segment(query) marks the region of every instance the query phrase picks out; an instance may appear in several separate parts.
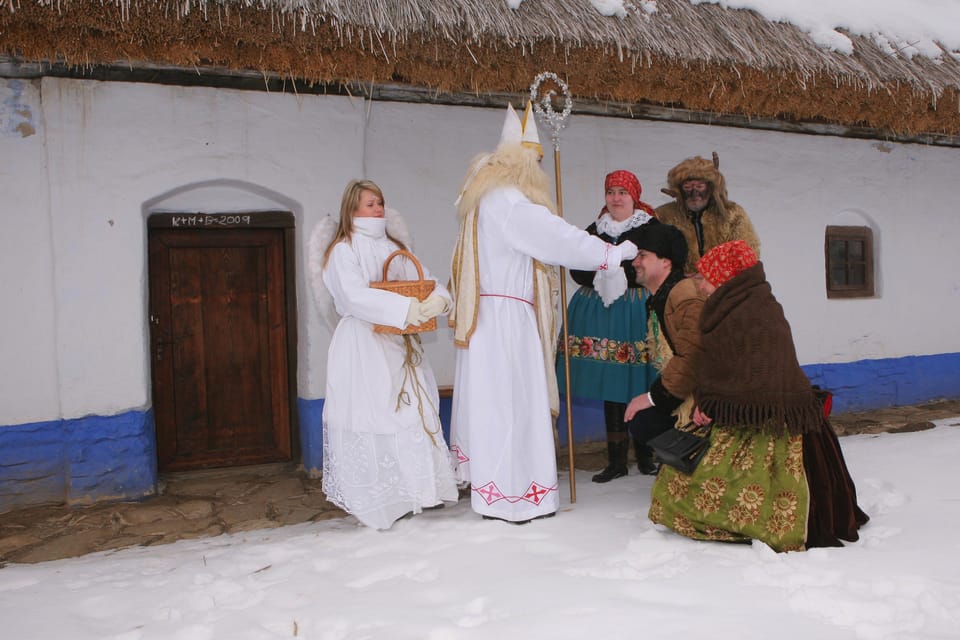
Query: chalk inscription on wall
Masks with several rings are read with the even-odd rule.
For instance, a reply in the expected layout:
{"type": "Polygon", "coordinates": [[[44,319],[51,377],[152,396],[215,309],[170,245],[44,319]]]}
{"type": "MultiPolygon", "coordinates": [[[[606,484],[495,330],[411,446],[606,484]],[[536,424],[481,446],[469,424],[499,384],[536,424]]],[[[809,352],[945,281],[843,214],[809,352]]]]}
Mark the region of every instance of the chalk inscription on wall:
{"type": "Polygon", "coordinates": [[[176,228],[181,227],[185,227],[189,228],[222,227],[251,226],[253,219],[252,215],[222,214],[193,214],[174,216],[171,219],[171,226],[176,228]]]}

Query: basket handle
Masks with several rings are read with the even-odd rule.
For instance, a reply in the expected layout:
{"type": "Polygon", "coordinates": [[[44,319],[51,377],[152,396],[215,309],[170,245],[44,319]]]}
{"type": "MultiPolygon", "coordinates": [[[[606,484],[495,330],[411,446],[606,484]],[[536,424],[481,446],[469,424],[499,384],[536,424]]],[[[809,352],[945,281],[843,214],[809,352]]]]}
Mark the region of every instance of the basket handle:
{"type": "Polygon", "coordinates": [[[420,263],[416,257],[410,252],[403,249],[398,249],[389,255],[384,262],[382,274],[382,281],[387,281],[388,269],[390,262],[399,255],[407,258],[412,261],[417,270],[420,282],[424,280],[424,274],[420,263]]]}

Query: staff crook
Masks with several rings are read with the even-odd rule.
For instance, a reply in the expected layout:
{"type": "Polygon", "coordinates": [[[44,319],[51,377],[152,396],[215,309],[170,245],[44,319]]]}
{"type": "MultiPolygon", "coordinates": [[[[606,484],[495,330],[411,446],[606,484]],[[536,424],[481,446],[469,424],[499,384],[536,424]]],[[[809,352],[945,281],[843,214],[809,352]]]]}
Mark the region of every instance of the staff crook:
{"type": "MultiPolygon", "coordinates": [[[[560,163],[560,132],[566,126],[566,122],[572,110],[572,100],[568,85],[553,72],[542,72],[536,76],[530,87],[530,99],[535,113],[550,126],[554,150],[554,159],[557,211],[559,216],[563,218],[562,189],[560,163]],[[549,81],[557,87],[563,99],[563,109],[559,113],[554,109],[553,102],[558,95],[556,89],[550,88],[541,94],[540,89],[544,81],[549,81]]],[[[560,267],[560,293],[562,313],[562,334],[564,349],[565,393],[566,407],[571,503],[576,503],[576,494],[570,368],[566,283],[566,269],[560,267]]]]}

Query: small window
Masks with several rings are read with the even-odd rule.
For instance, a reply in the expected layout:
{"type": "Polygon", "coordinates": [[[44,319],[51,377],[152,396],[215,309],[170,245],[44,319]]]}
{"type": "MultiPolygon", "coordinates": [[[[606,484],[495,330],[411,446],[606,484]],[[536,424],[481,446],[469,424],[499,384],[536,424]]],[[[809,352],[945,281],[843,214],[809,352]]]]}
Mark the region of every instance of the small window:
{"type": "Polygon", "coordinates": [[[863,226],[827,226],[825,237],[826,289],[828,298],[841,298],[872,297],[874,292],[873,236],[871,228],[863,226]]]}

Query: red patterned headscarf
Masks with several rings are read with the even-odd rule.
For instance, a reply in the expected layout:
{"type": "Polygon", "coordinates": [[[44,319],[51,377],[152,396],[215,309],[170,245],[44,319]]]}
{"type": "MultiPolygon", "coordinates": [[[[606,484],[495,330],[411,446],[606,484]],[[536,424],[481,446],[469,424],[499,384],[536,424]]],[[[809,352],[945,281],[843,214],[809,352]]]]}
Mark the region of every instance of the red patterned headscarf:
{"type": "Polygon", "coordinates": [[[716,287],[720,287],[734,277],[749,268],[757,264],[758,260],[757,255],[749,245],[743,240],[735,240],[718,245],[703,255],[697,263],[697,271],[709,282],[716,287]]]}
{"type": "Polygon", "coordinates": [[[637,177],[631,172],[624,170],[616,170],[606,175],[605,182],[605,190],[615,187],[620,187],[625,189],[631,196],[635,204],[639,202],[642,191],[642,187],[637,177]]]}
{"type": "Polygon", "coordinates": [[[625,189],[629,194],[633,200],[635,209],[641,209],[653,216],[653,209],[648,204],[641,201],[640,196],[642,192],[642,187],[640,182],[636,176],[632,172],[625,170],[616,170],[606,175],[604,189],[606,190],[612,187],[620,187],[625,189]]]}

